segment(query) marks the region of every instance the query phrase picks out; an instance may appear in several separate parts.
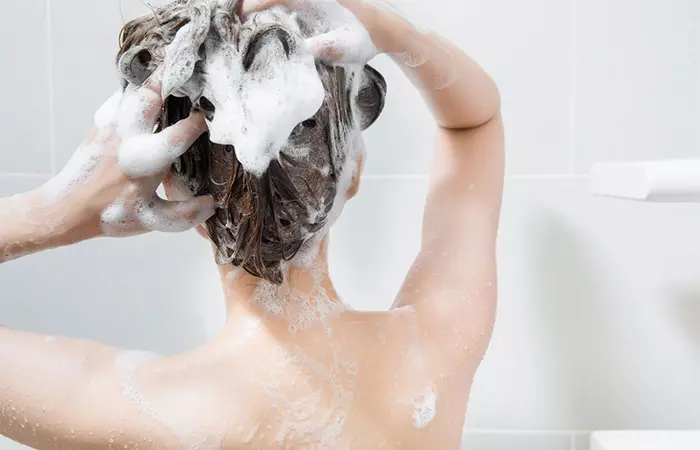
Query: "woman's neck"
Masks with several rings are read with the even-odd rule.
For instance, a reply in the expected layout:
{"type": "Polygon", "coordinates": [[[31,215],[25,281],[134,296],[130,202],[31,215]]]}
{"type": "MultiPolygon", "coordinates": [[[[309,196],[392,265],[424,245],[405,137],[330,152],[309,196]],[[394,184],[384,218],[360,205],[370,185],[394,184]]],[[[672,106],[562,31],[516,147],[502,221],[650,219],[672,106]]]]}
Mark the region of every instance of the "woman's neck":
{"type": "Polygon", "coordinates": [[[234,324],[246,319],[274,320],[287,322],[291,332],[296,332],[331,315],[336,314],[347,309],[338,296],[329,277],[326,239],[308,259],[308,264],[300,265],[288,264],[284,271],[284,282],[279,286],[249,274],[243,269],[228,265],[219,267],[227,308],[227,323],[234,324]]]}

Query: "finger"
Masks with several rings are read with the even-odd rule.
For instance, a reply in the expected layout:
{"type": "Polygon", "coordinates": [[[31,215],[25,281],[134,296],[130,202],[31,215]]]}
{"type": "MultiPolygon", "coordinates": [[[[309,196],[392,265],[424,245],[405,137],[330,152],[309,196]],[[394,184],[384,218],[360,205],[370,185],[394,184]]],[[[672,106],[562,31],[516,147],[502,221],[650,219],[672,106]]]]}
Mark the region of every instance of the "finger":
{"type": "Polygon", "coordinates": [[[103,129],[111,125],[113,125],[116,120],[119,109],[119,107],[123,97],[123,91],[120,89],[111,96],[97,111],[94,116],[94,124],[97,129],[103,129]]]}
{"type": "Polygon", "coordinates": [[[130,178],[135,179],[153,176],[164,173],[176,160],[180,156],[185,153],[206,129],[205,119],[201,112],[196,112],[189,117],[168,128],[157,134],[139,135],[123,141],[118,154],[118,160],[121,170],[130,178]]]}
{"type": "Polygon", "coordinates": [[[163,103],[159,82],[148,82],[140,87],[128,86],[123,97],[119,110],[117,121],[117,129],[118,133],[123,139],[137,135],[152,133],[160,114],[163,103]]]}
{"type": "Polygon", "coordinates": [[[365,64],[372,58],[377,55],[378,51],[372,43],[366,30],[347,24],[333,31],[307,39],[306,43],[313,56],[317,59],[329,62],[340,62],[350,64],[365,64]]]}
{"type": "Polygon", "coordinates": [[[156,231],[174,233],[187,231],[203,223],[211,217],[212,217],[216,209],[216,202],[211,196],[202,196],[183,201],[167,201],[157,197],[141,207],[138,211],[138,216],[141,224],[149,230],[156,231]]]}
{"type": "Polygon", "coordinates": [[[175,201],[184,201],[193,198],[193,194],[180,177],[174,175],[172,171],[169,171],[162,183],[168,200],[175,201]]]}
{"type": "Polygon", "coordinates": [[[244,17],[254,12],[260,11],[275,6],[281,5],[290,6],[291,0],[242,0],[240,8],[240,15],[244,17]]]}

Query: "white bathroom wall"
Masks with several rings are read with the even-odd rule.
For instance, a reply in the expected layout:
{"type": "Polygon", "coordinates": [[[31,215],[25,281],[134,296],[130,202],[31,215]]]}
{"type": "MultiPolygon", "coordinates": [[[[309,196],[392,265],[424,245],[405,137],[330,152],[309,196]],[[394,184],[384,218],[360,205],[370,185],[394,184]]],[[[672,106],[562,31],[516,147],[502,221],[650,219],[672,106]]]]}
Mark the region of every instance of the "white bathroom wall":
{"type": "MultiPolygon", "coordinates": [[[[700,113],[700,3],[695,0],[409,0],[396,3],[424,26],[435,29],[474,55],[496,78],[502,90],[508,138],[508,176],[500,241],[500,307],[494,340],[474,387],[463,447],[472,450],[586,450],[587,432],[594,429],[700,428],[700,268],[700,206],[634,204],[588,196],[586,173],[592,163],[607,160],[695,156],[698,149],[700,113]]],[[[97,339],[113,344],[171,354],[196,345],[215,333],[221,323],[220,293],[207,245],[192,233],[177,236],[155,235],[133,239],[95,241],[26,258],[0,267],[0,322],[23,329],[97,339]]],[[[26,0],[4,3],[2,13],[11,18],[0,31],[1,90],[0,133],[0,195],[12,194],[39,184],[63,165],[90,128],[93,111],[118,87],[112,66],[121,21],[147,9],[137,1],[51,0],[26,0]]],[[[358,308],[386,309],[416,251],[434,126],[415,91],[386,58],[379,58],[374,64],[387,76],[390,90],[386,113],[368,134],[369,162],[360,197],[351,202],[332,236],[332,269],[344,298],[358,308]]],[[[0,440],[0,450],[15,447],[0,440]]]]}

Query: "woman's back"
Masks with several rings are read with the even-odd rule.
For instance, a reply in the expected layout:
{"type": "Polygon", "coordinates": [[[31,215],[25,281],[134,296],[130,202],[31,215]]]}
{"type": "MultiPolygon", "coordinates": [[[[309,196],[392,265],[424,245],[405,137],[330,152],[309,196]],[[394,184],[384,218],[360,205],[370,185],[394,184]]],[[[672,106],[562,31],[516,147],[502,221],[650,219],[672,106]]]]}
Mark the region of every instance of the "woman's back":
{"type": "Polygon", "coordinates": [[[387,313],[361,313],[349,311],[313,325],[290,337],[286,321],[263,323],[249,317],[240,321],[238,331],[224,334],[201,349],[175,358],[151,359],[139,353],[125,353],[118,358],[122,374],[120,383],[134,412],[142,416],[144,426],[153,429],[158,448],[186,448],[333,449],[399,449],[452,448],[460,436],[470,382],[468,370],[438,373],[421,341],[419,317],[411,307],[387,313]]]}

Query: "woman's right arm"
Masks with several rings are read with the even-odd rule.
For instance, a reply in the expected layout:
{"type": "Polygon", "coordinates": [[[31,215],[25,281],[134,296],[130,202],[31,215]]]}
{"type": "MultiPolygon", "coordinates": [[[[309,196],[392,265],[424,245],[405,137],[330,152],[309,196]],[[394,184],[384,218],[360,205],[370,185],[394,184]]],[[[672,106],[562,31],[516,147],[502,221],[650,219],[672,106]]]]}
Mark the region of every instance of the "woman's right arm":
{"type": "MultiPolygon", "coordinates": [[[[162,106],[159,85],[150,84],[116,96],[105,105],[97,127],[80,147],[71,163],[56,177],[39,189],[7,199],[0,199],[0,262],[46,249],[106,235],[121,236],[142,233],[163,226],[170,231],[189,228],[204,221],[213,214],[215,204],[212,198],[200,197],[184,202],[169,202],[156,196],[155,191],[173,161],[188,149],[206,128],[202,114],[193,115],[155,135],[153,130],[162,106]],[[112,206],[119,206],[116,214],[105,214],[112,206]]],[[[128,367],[122,367],[121,350],[90,341],[52,337],[12,330],[0,326],[0,434],[35,448],[131,448],[148,439],[143,445],[172,448],[178,440],[155,429],[153,419],[139,409],[132,400],[124,380],[130,373],[128,367]]],[[[0,296],[14,296],[20,303],[22,293],[0,289],[0,296]]],[[[173,397],[177,391],[165,388],[164,395],[173,397]]]]}
{"type": "Polygon", "coordinates": [[[39,449],[132,448],[143,440],[164,445],[174,440],[167,434],[162,432],[152,418],[145,414],[126,396],[129,371],[118,363],[121,354],[128,355],[119,349],[89,341],[41,335],[13,330],[0,326],[0,430],[0,434],[23,444],[39,449]]]}

